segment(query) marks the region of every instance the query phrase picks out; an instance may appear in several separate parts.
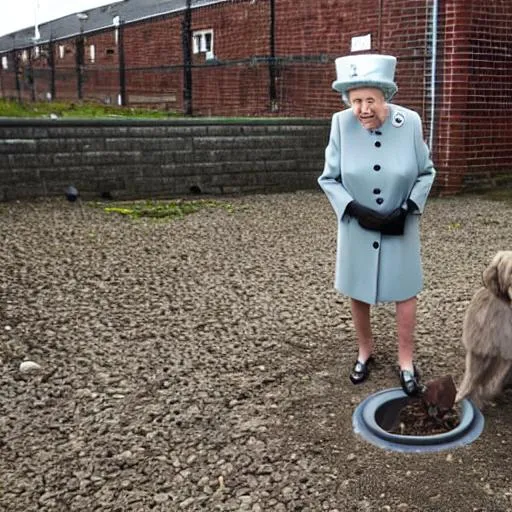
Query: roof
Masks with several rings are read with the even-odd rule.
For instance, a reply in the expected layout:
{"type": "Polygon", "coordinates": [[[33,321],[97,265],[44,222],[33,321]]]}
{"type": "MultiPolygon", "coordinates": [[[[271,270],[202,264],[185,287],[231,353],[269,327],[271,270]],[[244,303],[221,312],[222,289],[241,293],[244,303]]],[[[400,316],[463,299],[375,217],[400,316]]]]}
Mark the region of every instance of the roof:
{"type": "MultiPolygon", "coordinates": [[[[40,37],[36,44],[43,44],[52,41],[74,37],[82,32],[87,33],[94,32],[114,26],[114,18],[118,16],[126,24],[167,14],[175,13],[185,10],[187,6],[187,0],[119,0],[110,4],[79,12],[38,25],[40,37]],[[86,14],[87,18],[82,20],[76,15],[80,13],[86,14]]],[[[36,42],[34,38],[35,27],[32,26],[0,37],[0,53],[33,46],[36,42]]],[[[228,0],[191,0],[191,7],[196,8],[224,2],[228,0]]]]}

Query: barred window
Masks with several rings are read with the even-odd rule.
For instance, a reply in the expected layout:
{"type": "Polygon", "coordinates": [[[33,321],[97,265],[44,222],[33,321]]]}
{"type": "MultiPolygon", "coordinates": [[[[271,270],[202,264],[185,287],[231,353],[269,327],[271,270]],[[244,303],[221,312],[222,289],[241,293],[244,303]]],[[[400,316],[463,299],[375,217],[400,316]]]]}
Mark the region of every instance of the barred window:
{"type": "Polygon", "coordinates": [[[194,31],[192,36],[193,46],[193,54],[206,53],[206,59],[210,59],[214,58],[213,45],[213,30],[211,29],[206,30],[194,31]]]}

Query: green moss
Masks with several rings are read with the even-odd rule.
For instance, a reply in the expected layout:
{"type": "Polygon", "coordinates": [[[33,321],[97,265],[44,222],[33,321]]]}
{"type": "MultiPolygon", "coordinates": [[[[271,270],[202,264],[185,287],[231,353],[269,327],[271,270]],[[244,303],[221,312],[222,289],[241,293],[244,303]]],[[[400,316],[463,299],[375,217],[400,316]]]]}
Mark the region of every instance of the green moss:
{"type": "Polygon", "coordinates": [[[182,218],[186,215],[193,213],[205,208],[222,208],[231,213],[233,209],[232,205],[228,203],[214,200],[193,200],[187,201],[183,200],[163,201],[148,201],[123,202],[109,203],[93,203],[94,206],[102,208],[104,212],[127,216],[134,218],[171,219],[177,219],[182,218]]]}
{"type": "Polygon", "coordinates": [[[159,119],[179,116],[180,114],[140,108],[123,107],[104,105],[97,103],[80,102],[76,103],[56,102],[45,102],[23,103],[1,99],[0,102],[0,117],[30,117],[35,118],[48,117],[52,115],[65,118],[110,118],[114,117],[137,118],[155,118],[159,119]]]}

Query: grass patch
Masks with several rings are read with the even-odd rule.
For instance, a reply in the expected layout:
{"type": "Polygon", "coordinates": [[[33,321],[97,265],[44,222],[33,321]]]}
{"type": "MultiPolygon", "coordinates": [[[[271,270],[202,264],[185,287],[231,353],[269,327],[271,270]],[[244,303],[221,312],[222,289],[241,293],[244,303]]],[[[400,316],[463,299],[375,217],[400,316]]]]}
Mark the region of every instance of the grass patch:
{"type": "Polygon", "coordinates": [[[181,114],[141,108],[123,107],[84,102],[73,103],[59,102],[46,102],[20,103],[16,101],[0,99],[0,117],[16,117],[47,118],[53,115],[64,118],[112,118],[119,117],[123,118],[160,119],[166,119],[172,117],[182,117],[181,114]]]}
{"type": "Polygon", "coordinates": [[[233,207],[230,203],[208,199],[209,200],[190,200],[154,201],[150,200],[130,202],[102,203],[94,203],[94,206],[102,208],[107,214],[117,214],[129,217],[135,219],[145,218],[156,219],[164,219],[169,220],[182,218],[186,215],[194,213],[202,209],[209,208],[222,208],[230,213],[233,213],[233,207]]]}

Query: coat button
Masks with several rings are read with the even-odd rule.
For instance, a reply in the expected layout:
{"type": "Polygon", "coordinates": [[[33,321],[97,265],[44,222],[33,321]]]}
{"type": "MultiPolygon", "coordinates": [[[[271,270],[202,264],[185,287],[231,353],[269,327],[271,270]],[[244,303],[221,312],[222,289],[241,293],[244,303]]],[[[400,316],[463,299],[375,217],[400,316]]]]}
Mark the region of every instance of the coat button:
{"type": "Polygon", "coordinates": [[[377,164],[378,165],[374,165],[373,169],[375,170],[373,171],[380,171],[381,167],[381,166],[377,164]]]}
{"type": "Polygon", "coordinates": [[[379,194],[381,193],[381,189],[379,188],[374,188],[373,191],[374,194],[379,194]]]}
{"type": "Polygon", "coordinates": [[[373,241],[373,248],[377,249],[379,248],[379,244],[376,240],[374,243],[373,241]]]}
{"type": "Polygon", "coordinates": [[[375,134],[378,135],[382,135],[382,132],[380,131],[375,131],[375,134]]]}
{"type": "Polygon", "coordinates": [[[381,205],[384,201],[384,199],[380,197],[376,199],[377,204],[381,205]]]}
{"type": "Polygon", "coordinates": [[[375,147],[381,147],[381,143],[380,141],[376,141],[375,143],[375,147]]]}

